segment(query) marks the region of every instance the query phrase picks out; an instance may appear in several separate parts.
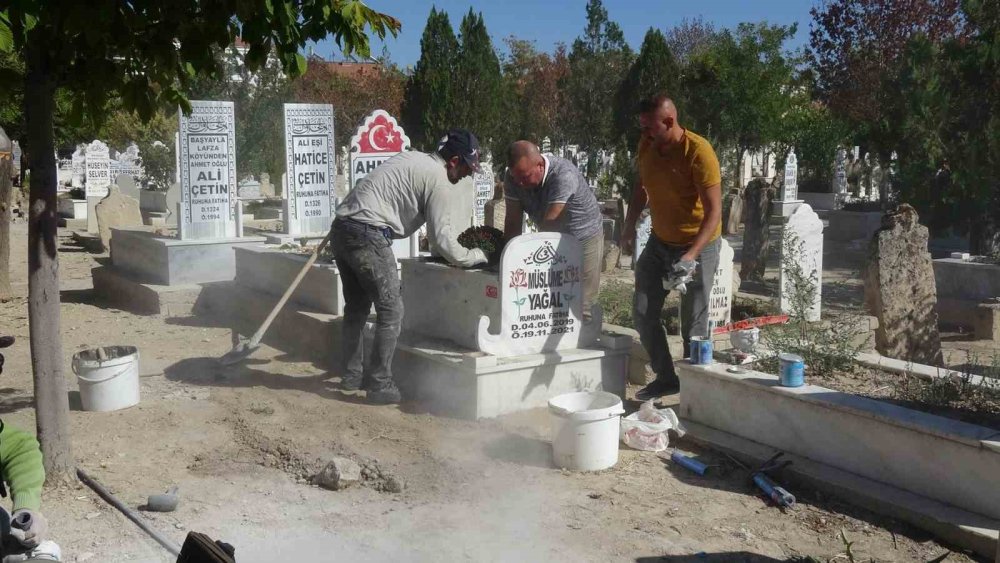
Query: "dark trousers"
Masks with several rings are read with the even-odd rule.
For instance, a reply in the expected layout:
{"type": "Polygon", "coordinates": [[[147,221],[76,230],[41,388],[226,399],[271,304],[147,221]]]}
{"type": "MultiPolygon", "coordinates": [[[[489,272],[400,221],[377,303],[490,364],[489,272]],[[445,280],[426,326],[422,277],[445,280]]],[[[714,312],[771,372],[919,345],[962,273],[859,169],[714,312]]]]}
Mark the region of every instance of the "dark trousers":
{"type": "MultiPolygon", "coordinates": [[[[661,318],[661,312],[666,298],[669,293],[662,284],[689,247],[665,244],[652,234],[636,265],[633,310],[634,322],[642,344],[650,358],[651,366],[659,381],[672,385],[679,384],[661,318]]],[[[681,298],[680,324],[684,347],[684,358],[688,357],[691,336],[708,336],[708,311],[714,276],[719,264],[721,241],[716,239],[703,248],[698,259],[693,280],[686,285],[687,291],[681,298]]]]}
{"type": "Polygon", "coordinates": [[[343,343],[344,381],[366,381],[367,389],[378,390],[394,387],[391,366],[404,312],[396,259],[392,250],[392,239],[379,228],[348,220],[336,219],[333,225],[332,245],[342,284],[345,304],[342,338],[343,343]],[[369,363],[366,367],[362,333],[373,304],[376,312],[374,347],[369,363]]]}

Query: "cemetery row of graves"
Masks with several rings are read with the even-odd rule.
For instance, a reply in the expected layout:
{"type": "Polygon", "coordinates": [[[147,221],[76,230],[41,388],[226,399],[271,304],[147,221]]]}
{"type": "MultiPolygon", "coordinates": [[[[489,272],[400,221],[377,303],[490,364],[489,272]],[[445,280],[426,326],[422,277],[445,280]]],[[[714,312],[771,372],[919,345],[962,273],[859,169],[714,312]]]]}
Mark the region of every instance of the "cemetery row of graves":
{"type": "MultiPolygon", "coordinates": [[[[993,478],[1000,473],[997,415],[944,418],[875,397],[830,391],[821,375],[838,346],[853,346],[837,370],[860,364],[875,372],[903,374],[930,383],[962,378],[996,394],[995,380],[945,369],[938,332],[941,320],[965,323],[979,340],[1000,342],[999,268],[959,253],[932,260],[927,230],[906,206],[889,215],[841,209],[846,202],[878,198],[878,179],[851,187],[847,171],[861,159],[838,150],[834,188],[829,199],[810,201],[798,191],[794,148],[786,157],[782,175],[773,170],[773,155],[747,155],[744,189],[729,210],[727,232],[741,235],[741,276],[734,276],[734,248],[725,238],[710,303],[711,328],[721,329],[731,322],[741,279],[762,278],[764,263],[778,251],[777,312],[792,314],[791,338],[766,337],[757,353],[763,360],[738,374],[721,362],[706,367],[681,364],[682,392],[679,413],[700,443],[753,458],[769,447],[796,457],[798,479],[849,487],[869,506],[892,506],[894,515],[927,527],[952,543],[985,554],[994,550],[1000,502],[993,478]],[[846,329],[840,317],[824,312],[824,246],[868,248],[864,281],[868,313],[846,329]],[[777,386],[773,358],[790,347],[804,355],[814,375],[803,388],[777,386]]],[[[81,213],[88,226],[75,235],[110,250],[110,261],[93,270],[94,290],[109,304],[141,313],[173,317],[197,314],[225,320],[244,334],[253,331],[305,262],[307,252],[327,233],[338,198],[387,158],[409,148],[409,140],[392,115],[377,110],[355,131],[338,175],[332,108],[327,105],[285,105],[286,170],[278,198],[269,178],[238,183],[232,103],[194,101],[192,114],[181,115],[177,137],[177,181],[164,193],[137,187],[134,149],[110,160],[108,148],[98,140],[75,153],[67,187],[84,187],[81,213]],[[280,199],[280,208],[250,204],[280,199]],[[249,210],[274,210],[261,218],[249,210]]],[[[546,405],[551,397],[570,391],[603,390],[625,397],[627,382],[643,371],[644,353],[628,329],[603,324],[600,312],[586,324],[579,297],[582,250],[574,238],[553,233],[529,233],[508,243],[498,268],[460,270],[427,258],[418,236],[395,242],[406,313],[395,365],[403,394],[439,415],[473,419],[490,418],[546,405]]],[[[336,370],[344,302],[336,264],[326,261],[313,266],[264,341],[273,347],[312,357],[336,370]]],[[[458,190],[451,210],[456,224],[502,226],[502,199],[495,199],[493,171],[487,165],[468,190],[458,190]]],[[[619,205],[606,204],[605,234],[613,244],[624,216],[619,205]]],[[[650,232],[648,218],[639,225],[637,256],[650,232]]],[[[727,360],[728,334],[715,337],[721,360],[727,360]]]]}

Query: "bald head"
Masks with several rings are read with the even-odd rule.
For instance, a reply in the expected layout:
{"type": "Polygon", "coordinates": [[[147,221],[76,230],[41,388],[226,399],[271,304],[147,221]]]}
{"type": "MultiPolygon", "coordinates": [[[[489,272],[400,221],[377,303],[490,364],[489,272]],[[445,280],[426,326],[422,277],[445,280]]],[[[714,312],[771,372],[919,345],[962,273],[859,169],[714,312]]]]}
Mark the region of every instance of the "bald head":
{"type": "Polygon", "coordinates": [[[540,184],[544,174],[544,161],[537,146],[529,141],[522,140],[512,143],[507,149],[508,172],[513,180],[520,186],[527,188],[535,188],[540,184]]]}
{"type": "Polygon", "coordinates": [[[507,155],[508,167],[513,167],[523,158],[529,157],[533,160],[540,157],[540,152],[537,146],[532,142],[524,140],[514,141],[508,148],[507,155]]]}
{"type": "Polygon", "coordinates": [[[671,145],[683,139],[683,129],[678,122],[677,109],[673,101],[665,94],[661,93],[649,97],[642,100],[639,105],[640,113],[639,117],[640,127],[643,136],[659,145],[671,145]]]}

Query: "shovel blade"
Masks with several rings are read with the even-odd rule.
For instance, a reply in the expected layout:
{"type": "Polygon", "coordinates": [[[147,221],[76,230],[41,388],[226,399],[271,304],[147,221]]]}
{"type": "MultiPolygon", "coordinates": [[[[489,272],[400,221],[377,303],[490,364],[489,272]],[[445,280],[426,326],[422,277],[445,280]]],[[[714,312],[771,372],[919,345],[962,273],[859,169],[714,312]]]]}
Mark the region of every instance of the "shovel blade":
{"type": "Polygon", "coordinates": [[[259,345],[251,345],[250,340],[241,338],[239,343],[230,351],[217,360],[222,366],[229,366],[240,362],[252,355],[259,347],[259,345]]]}

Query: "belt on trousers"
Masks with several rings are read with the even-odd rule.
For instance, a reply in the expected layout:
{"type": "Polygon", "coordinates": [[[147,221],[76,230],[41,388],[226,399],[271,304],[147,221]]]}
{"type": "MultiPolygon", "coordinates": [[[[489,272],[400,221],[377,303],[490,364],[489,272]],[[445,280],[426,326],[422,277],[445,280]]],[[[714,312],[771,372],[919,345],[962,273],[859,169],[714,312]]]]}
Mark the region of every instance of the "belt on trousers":
{"type": "Polygon", "coordinates": [[[381,234],[390,240],[394,238],[392,229],[388,227],[381,227],[372,225],[350,218],[337,218],[336,221],[344,224],[347,226],[362,230],[363,231],[373,231],[381,234]]]}

